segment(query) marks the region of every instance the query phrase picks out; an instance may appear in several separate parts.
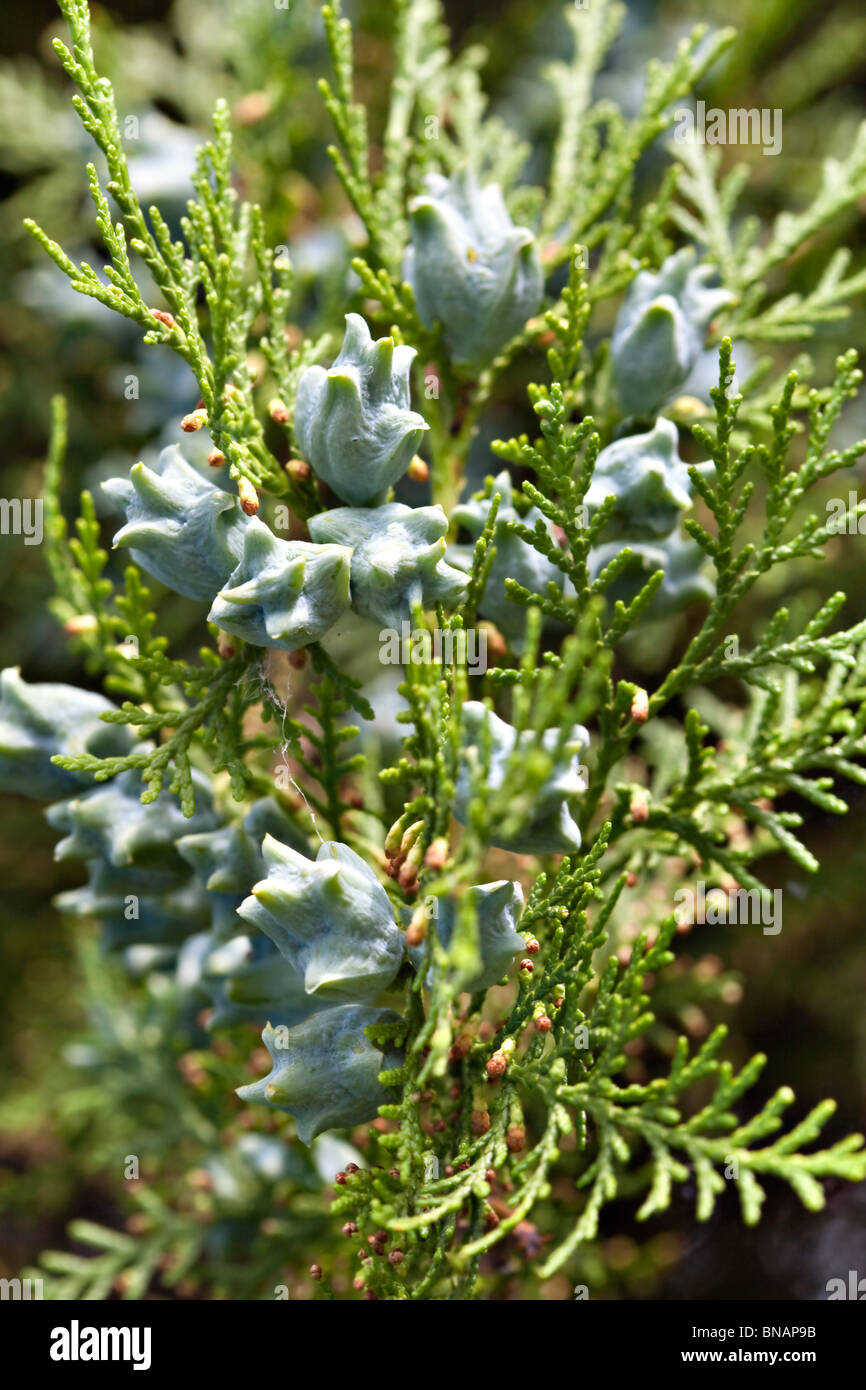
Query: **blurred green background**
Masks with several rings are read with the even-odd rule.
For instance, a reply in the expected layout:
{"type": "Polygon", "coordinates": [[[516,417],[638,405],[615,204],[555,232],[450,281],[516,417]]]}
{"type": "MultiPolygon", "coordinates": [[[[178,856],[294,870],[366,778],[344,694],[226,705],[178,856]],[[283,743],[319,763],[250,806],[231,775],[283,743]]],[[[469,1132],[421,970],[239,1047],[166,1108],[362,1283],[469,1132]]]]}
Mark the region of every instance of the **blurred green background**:
{"type": "MultiPolygon", "coordinates": [[[[137,330],[90,301],[77,299],[20,226],[32,214],[68,247],[97,254],[83,168],[91,153],[69,103],[69,89],[49,44],[63,26],[49,0],[7,8],[0,43],[0,419],[5,437],[3,495],[38,497],[51,395],[63,390],[71,413],[66,509],[73,516],[77,492],[181,437],[177,421],[196,404],[196,391],[175,362],[137,344],[137,330]]],[[[98,62],[115,83],[121,114],[133,118],[132,171],[139,190],[176,220],[182,210],[193,149],[218,95],[227,95],[236,113],[238,186],[265,207],[271,241],[289,246],[304,288],[297,316],[305,327],[336,321],[356,231],[324,152],[331,132],[314,83],[328,69],[320,20],[310,0],[279,10],[268,0],[133,0],[95,8],[98,62]]],[[[61,1051],[75,1037],[83,1003],[71,932],[49,905],[52,894],[79,881],[77,868],[52,863],[53,838],[37,805],[7,796],[1,799],[3,898],[0,1071],[6,1080],[0,1106],[0,1274],[13,1274],[47,1245],[60,1243],[72,1215],[120,1223],[113,1185],[86,1159],[87,1135],[55,1115],[49,1099],[63,1083],[61,1051]]],[[[737,1010],[710,1003],[694,1031],[723,1018],[732,1028],[731,1057],[769,1052],[761,1094],[789,1082],[798,1093],[797,1115],[828,1094],[840,1102],[828,1139],[866,1126],[866,923],[866,799],[853,788],[851,815],[839,821],[807,808],[807,841],[824,865],[814,882],[780,860],[768,880],[785,890],[784,929],[777,939],[707,928],[685,950],[735,973],[744,991],[737,1010]]],[[[647,58],[670,55],[677,38],[697,21],[736,25],[741,39],[697,93],[711,105],[783,108],[785,138],[779,159],[749,148],[723,150],[724,160],[750,162],[749,209],[765,220],[810,198],[824,156],[844,153],[866,111],[866,13],[860,0],[701,0],[692,4],[630,0],[626,25],[601,82],[605,93],[633,113],[647,58]]],[[[693,1226],[693,1192],[681,1190],[670,1213],[636,1232],[628,1202],[608,1211],[599,1250],[616,1297],[817,1298],[828,1278],[866,1267],[866,1193],[838,1186],[821,1216],[806,1216],[790,1195],[772,1189],[761,1228],[745,1233],[731,1197],[705,1229],[693,1226]]],[[[567,44],[560,4],[449,1],[444,7],[457,45],[485,42],[491,50],[485,74],[495,109],[531,139],[543,169],[555,115],[539,70],[567,44]]],[[[32,679],[88,682],[45,604],[51,593],[39,549],[11,536],[0,538],[0,657],[32,679]]],[[[756,629],[781,603],[810,605],[839,587],[849,593],[846,624],[866,616],[863,580],[866,539],[840,536],[825,567],[804,567],[758,593],[742,621],[756,629]]],[[[358,96],[368,104],[372,132],[381,131],[390,16],[388,0],[345,7],[357,23],[358,96]]],[[[860,266],[866,252],[862,208],[804,249],[787,272],[794,287],[810,284],[835,244],[850,244],[860,266]]],[[[807,345],[821,382],[839,348],[864,342],[863,306],[847,322],[827,326],[807,345]]],[[[169,596],[163,620],[178,649],[195,643],[192,608],[169,596]]],[[[866,432],[866,408],[858,402],[842,421],[846,442],[866,432]]],[[[496,408],[524,428],[525,402],[516,394],[498,398],[496,408]]],[[[663,155],[654,149],[644,162],[650,188],[663,155]]],[[[861,484],[854,471],[834,495],[861,484]]]]}

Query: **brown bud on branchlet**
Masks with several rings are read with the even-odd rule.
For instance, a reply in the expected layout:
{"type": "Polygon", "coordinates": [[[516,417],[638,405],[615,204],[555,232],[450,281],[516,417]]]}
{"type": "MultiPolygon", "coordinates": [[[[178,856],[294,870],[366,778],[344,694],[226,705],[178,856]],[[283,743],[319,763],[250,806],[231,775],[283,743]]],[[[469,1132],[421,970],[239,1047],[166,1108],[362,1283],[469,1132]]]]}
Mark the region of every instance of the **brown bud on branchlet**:
{"type": "Polygon", "coordinates": [[[398,1249],[395,1249],[388,1253],[388,1261],[393,1266],[397,1266],[402,1263],[404,1257],[404,1252],[398,1249]]]}
{"type": "Polygon", "coordinates": [[[242,509],[247,515],[252,516],[257,515],[259,508],[259,499],[255,488],[248,478],[242,476],[238,480],[238,492],[242,509]]]}
{"type": "Polygon", "coordinates": [[[506,1132],[506,1145],[510,1153],[519,1153],[525,1146],[525,1128],[521,1125],[511,1125],[506,1132]]]}
{"type": "Polygon", "coordinates": [[[540,949],[540,944],[536,938],[531,937],[526,939],[526,949],[529,955],[537,955],[540,949]]]}
{"type": "Polygon", "coordinates": [[[633,796],[629,808],[629,812],[631,817],[634,822],[640,824],[644,823],[648,820],[649,812],[649,807],[646,795],[643,791],[638,791],[633,796]]]}
{"type": "Polygon", "coordinates": [[[416,454],[412,459],[406,471],[408,476],[414,481],[421,483],[426,482],[429,478],[430,471],[426,462],[416,454]]]}
{"type": "Polygon", "coordinates": [[[486,1070],[488,1078],[492,1080],[497,1079],[503,1075],[507,1069],[507,1056],[501,1051],[497,1051],[488,1061],[486,1065],[486,1070]]]}
{"type": "Polygon", "coordinates": [[[426,922],[417,922],[419,923],[411,922],[405,934],[405,939],[407,947],[419,947],[426,938],[427,930],[426,922]]]}
{"type": "Polygon", "coordinates": [[[151,310],[152,316],[169,329],[175,330],[179,327],[172,314],[166,311],[156,310],[151,310]]]}
{"type": "Polygon", "coordinates": [[[334,1182],[338,1185],[345,1185],[346,1181],[346,1173],[343,1171],[339,1171],[335,1176],[334,1182]]]}
{"type": "Polygon", "coordinates": [[[197,409],[182,418],[180,424],[182,431],[191,433],[199,431],[207,422],[207,412],[203,409],[197,409]]]}
{"type": "Polygon", "coordinates": [[[291,413],[288,407],[278,398],[274,398],[269,402],[268,409],[269,414],[272,420],[279,424],[285,424],[289,422],[291,418],[291,413]]]}
{"type": "Polygon", "coordinates": [[[472,1112],[470,1123],[473,1131],[476,1135],[483,1135],[489,1131],[491,1123],[489,1113],[485,1110],[476,1110],[472,1112]]]}
{"type": "Polygon", "coordinates": [[[272,107],[272,98],[266,91],[254,91],[246,94],[236,102],[233,111],[234,118],[238,125],[249,126],[257,123],[268,115],[272,107]]]}
{"type": "Polygon", "coordinates": [[[549,1032],[552,1027],[552,1021],[547,1015],[543,1014],[535,1018],[535,1027],[538,1032],[543,1034],[549,1032]]]}
{"type": "Polygon", "coordinates": [[[487,1208],[484,1214],[484,1225],[486,1230],[490,1231],[498,1227],[500,1220],[499,1216],[491,1208],[487,1208]]]}
{"type": "Polygon", "coordinates": [[[425,865],[432,870],[437,871],[442,869],[447,860],[449,849],[449,844],[447,838],[439,837],[432,842],[425,853],[424,860],[425,865]]]}
{"type": "Polygon", "coordinates": [[[406,932],[406,944],[410,947],[419,947],[426,938],[428,927],[428,918],[426,910],[423,906],[415,910],[406,932]]]}
{"type": "Polygon", "coordinates": [[[486,634],[487,654],[495,659],[503,658],[507,653],[508,648],[507,643],[501,632],[492,622],[486,620],[478,623],[478,629],[486,634]]]}
{"type": "Polygon", "coordinates": [[[354,1222],[348,1221],[342,1225],[342,1234],[347,1237],[354,1236],[358,1231],[358,1225],[354,1222]]]}
{"type": "Polygon", "coordinates": [[[638,688],[633,697],[630,711],[632,720],[638,723],[645,723],[649,714],[649,701],[647,692],[641,688],[638,688]]]}
{"type": "Polygon", "coordinates": [[[98,631],[99,625],[97,617],[92,614],[80,614],[67,619],[64,624],[64,629],[70,636],[79,636],[88,633],[98,631]]]}
{"type": "Polygon", "coordinates": [[[217,645],[219,655],[224,659],[229,660],[235,656],[237,651],[237,639],[226,633],[222,630],[219,630],[217,645]]]}
{"type": "Polygon", "coordinates": [[[309,1267],[309,1273],[312,1278],[317,1281],[321,1280],[323,1276],[322,1268],[318,1264],[314,1263],[309,1267]]]}
{"type": "Polygon", "coordinates": [[[213,448],[208,455],[207,461],[210,466],[216,468],[223,466],[226,460],[226,457],[223,451],[217,448],[213,448]]]}
{"type": "Polygon", "coordinates": [[[309,463],[300,459],[291,459],[286,463],[285,468],[290,477],[297,483],[303,483],[309,480],[312,475],[312,469],[309,463]]]}
{"type": "Polygon", "coordinates": [[[522,975],[527,976],[531,976],[534,970],[533,962],[529,958],[525,958],[520,961],[519,969],[522,975]]]}
{"type": "Polygon", "coordinates": [[[187,1177],[187,1181],[195,1190],[202,1191],[209,1191],[213,1189],[214,1183],[212,1175],[206,1169],[193,1169],[188,1172],[187,1177]]]}

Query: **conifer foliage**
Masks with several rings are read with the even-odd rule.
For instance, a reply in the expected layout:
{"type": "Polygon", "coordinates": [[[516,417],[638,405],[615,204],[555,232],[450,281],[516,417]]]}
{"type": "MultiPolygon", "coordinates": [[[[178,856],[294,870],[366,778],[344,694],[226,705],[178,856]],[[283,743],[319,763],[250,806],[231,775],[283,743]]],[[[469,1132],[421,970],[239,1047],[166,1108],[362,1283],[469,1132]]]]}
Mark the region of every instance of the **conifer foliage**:
{"type": "Polygon", "coordinates": [[[61,510],[66,410],[57,400],[45,492],[47,557],[58,593],[53,607],[108,699],[4,672],[0,710],[0,786],[48,799],[60,857],[81,860],[89,879],[59,910],[103,922],[100,950],[85,946],[84,972],[99,996],[79,1059],[105,1144],[145,1155],[129,1233],[76,1223],[93,1256],[47,1252],[42,1271],[54,1296],[137,1296],[193,1278],[204,1296],[267,1298],[314,1261],[317,1296],[434,1300],[496,1297],[496,1246],[519,1250],[540,1277],[582,1274],[607,1204],[640,1195],[639,1222],[669,1208],[675,1187],[691,1182],[697,1222],[726,1200],[756,1223],[769,1179],[787,1183],[810,1210],[823,1205],[825,1180],[866,1178],[862,1137],[822,1140],[832,1101],[802,1115],[789,1088],[749,1105],[764,1059],[726,1061],[724,1026],[695,1041],[680,1029],[664,988],[679,942],[674,890],[700,881],[763,895],[760,860],[773,848],[815,873],[795,798],[841,815],[844,782],[866,783],[866,623],[840,628],[841,593],[798,621],[781,608],[762,632],[737,631],[743,600],[775,567],[821,557],[832,530],[808,509],[810,489],[863,456],[866,442],[835,444],[834,428],[862,379],[853,351],[839,357],[833,379],[810,388],[794,369],[775,379],[766,361],[734,390],[738,347],[805,338],[865,286],[837,266],[811,295],[787,294],[781,272],[799,245],[866,195],[866,133],[827,175],[812,210],[782,217],[759,239],[704,147],[670,145],[669,170],[651,202],[635,191],[639,158],[671,128],[674,110],[734,39],[699,28],[648,71],[641,108],[631,119],[592,95],[624,11],[606,0],[567,12],[574,51],[548,73],[559,125],[544,186],[521,183],[527,149],[487,108],[475,65],[451,56],[436,0],[397,0],[389,115],[373,159],[365,109],[355,100],[352,29],[335,3],[322,11],[334,72],[319,85],[336,133],[330,158],[366,236],[339,317],[323,339],[292,332],[292,258],[268,245],[263,214],[234,185],[230,111],[218,101],[181,223],[138,201],[111,84],[95,68],[87,0],[59,0],[71,37],[55,46],[100,159],[86,168],[105,263],[73,262],[51,226],[29,228],[73,288],[136,323],[153,353],[175,353],[192,372],[201,399],[183,429],[210,434],[208,463],[176,446],[105,485],[123,520],[106,548],[89,494],[71,533],[61,510]],[[399,713],[344,660],[346,631],[406,625],[414,635],[399,678],[399,713]],[[466,483],[468,459],[505,372],[527,376],[527,433],[493,442],[486,485],[466,483]],[[165,586],[200,607],[198,660],[170,654],[156,608],[165,586]],[[649,691],[617,675],[631,642],[673,624],[670,666],[649,691]],[[636,940],[625,936],[623,905],[636,883],[659,908],[636,940]],[[176,1141],[196,1155],[186,1179],[159,1181],[161,1154],[176,1141]],[[683,391],[709,352],[717,381],[703,401],[683,391]],[[471,669],[456,638],[482,634],[487,669],[471,669]]]}

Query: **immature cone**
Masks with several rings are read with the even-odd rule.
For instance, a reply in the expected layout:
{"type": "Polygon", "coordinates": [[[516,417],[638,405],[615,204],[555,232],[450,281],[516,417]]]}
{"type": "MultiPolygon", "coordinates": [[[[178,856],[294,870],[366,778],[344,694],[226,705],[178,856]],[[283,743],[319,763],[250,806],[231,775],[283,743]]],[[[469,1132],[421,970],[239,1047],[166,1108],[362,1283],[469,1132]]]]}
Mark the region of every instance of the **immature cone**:
{"type": "Polygon", "coordinates": [[[315,862],[268,835],[261,846],[268,873],[238,907],[238,915],[270,938],[299,977],[308,995],[335,1004],[369,1000],[391,983],[400,967],[403,951],[403,936],[396,924],[388,896],[363,859],[346,846],[332,841],[321,845],[315,862]]]}
{"type": "Polygon", "coordinates": [[[0,790],[48,799],[68,796],[93,784],[91,775],[64,770],[50,762],[53,755],[79,756],[85,754],[101,757],[120,755],[128,752],[133,740],[128,726],[105,723],[99,716],[116,708],[102,696],[60,683],[26,683],[17,668],[6,668],[0,675],[0,790]]]}
{"type": "MultiPolygon", "coordinates": [[[[692,483],[687,466],[678,455],[678,430],[671,421],[660,417],[649,431],[616,439],[599,453],[585,501],[591,517],[608,497],[612,495],[617,499],[603,531],[606,540],[655,541],[668,535],[675,527],[681,514],[692,506],[692,483]]],[[[701,472],[712,472],[713,464],[700,464],[701,472]]]]}
{"type": "Polygon", "coordinates": [[[254,645],[276,647],[290,652],[320,639],[349,606],[349,550],[344,547],[278,539],[256,516],[246,523],[242,560],[223,583],[212,604],[209,620],[241,639],[254,645]]]}
{"type": "MultiPolygon", "coordinates": [[[[560,730],[553,728],[544,731],[541,741],[542,749],[552,757],[549,775],[537,790],[525,823],[506,836],[494,830],[490,844],[519,853],[567,853],[581,846],[580,830],[571,812],[572,801],[585,792],[587,783],[581,758],[588,748],[589,734],[583,726],[575,725],[563,746],[559,749],[560,730]]],[[[528,730],[520,733],[478,701],[464,703],[461,713],[461,761],[459,767],[454,815],[462,823],[466,822],[473,793],[477,794],[483,766],[482,747],[489,750],[486,783],[489,791],[499,790],[511,775],[524,750],[535,745],[535,736],[528,730]]]]}
{"type": "Polygon", "coordinates": [[[295,404],[295,431],[300,449],[313,468],[341,499],[355,507],[374,506],[384,501],[390,487],[405,473],[428,426],[422,416],[411,410],[409,372],[415,349],[404,345],[396,346],[390,337],[373,341],[365,321],[358,314],[347,314],[343,347],[329,370],[316,365],[307,368],[300,379],[295,404]]]}
{"type": "Polygon", "coordinates": [[[238,496],[221,489],[185,460],[176,445],[162,451],[154,471],[139,461],[130,471],[129,479],[112,478],[102,484],[103,490],[124,508],[127,523],[114,535],[113,546],[128,548],[135,563],[168,587],[189,598],[210,601],[237,565],[243,551],[246,522],[238,496]]]}
{"type": "Polygon", "coordinates": [[[327,1009],[331,1001],[308,994],[300,975],[278,952],[272,941],[260,933],[254,932],[250,935],[233,935],[231,939],[205,949],[199,979],[200,987],[211,996],[213,1007],[206,1025],[208,1031],[218,1031],[245,1023],[261,1026],[268,1018],[275,1025],[291,1026],[327,1009]]]}
{"type": "MultiPolygon", "coordinates": [[[[700,600],[710,601],[714,597],[715,587],[705,554],[697,543],[673,529],[670,535],[654,541],[637,541],[629,538],[627,544],[632,554],[613,582],[604,590],[607,601],[612,604],[619,601],[629,605],[655,571],[662,570],[665,577],[641,617],[647,621],[658,621],[700,600]]],[[[594,582],[606,566],[623,552],[624,541],[614,541],[591,548],[588,558],[589,581],[594,582]]]]}
{"type": "Polygon", "coordinates": [[[369,1041],[364,1030],[371,1025],[394,1021],[399,1017],[391,1011],[352,1005],[329,1009],[284,1033],[267,1026],[261,1037],[273,1061],[272,1071],[264,1079],[236,1090],[241,1099],[286,1111],[295,1117],[300,1140],[308,1146],[316,1135],[330,1128],[346,1128],[374,1118],[379,1107],[392,1099],[391,1093],[378,1082],[379,1072],[400,1064],[399,1053],[383,1053],[369,1041]]]}
{"type": "Polygon", "coordinates": [[[660,406],[682,386],[700,355],[709,324],[719,309],[733,298],[725,289],[711,288],[709,283],[718,273],[711,264],[697,265],[695,249],[688,247],[668,257],[658,272],[642,271],[634,278],[619,313],[611,340],[611,365],[614,387],[624,414],[641,417],[655,416],[660,406]]]}
{"type": "MultiPolygon", "coordinates": [[[[473,993],[486,989],[500,980],[510,968],[517,953],[525,948],[524,938],[515,930],[523,904],[523,892],[519,883],[506,880],[500,880],[488,884],[474,885],[465,891],[469,909],[474,918],[478,954],[472,967],[466,964],[465,943],[461,942],[462,954],[452,965],[453,978],[462,990],[473,993]]],[[[451,898],[437,898],[438,910],[436,929],[440,944],[451,954],[459,921],[460,903],[451,898]]],[[[421,955],[410,950],[409,955],[416,970],[421,964],[421,955]]]]}
{"type": "MultiPolygon", "coordinates": [[[[468,530],[474,543],[481,535],[488,521],[494,494],[500,496],[493,536],[496,552],[480,603],[480,612],[492,621],[516,651],[523,648],[526,620],[526,608],[511,599],[506,588],[506,579],[515,580],[533,593],[545,594],[550,583],[562,591],[564,580],[562,571],[532,545],[513,533],[512,527],[518,522],[533,530],[540,523],[549,536],[553,538],[553,528],[536,507],[530,507],[524,516],[515,509],[512,479],[507,470],[503,470],[487,483],[485,493],[465,500],[454,509],[451,521],[468,530]]],[[[451,546],[447,557],[456,566],[468,572],[473,562],[474,545],[451,546]]],[[[501,651],[497,649],[492,633],[488,633],[488,648],[492,656],[502,656],[506,649],[500,636],[501,651]]]]}
{"type": "Polygon", "coordinates": [[[500,188],[493,184],[480,188],[469,168],[457,171],[450,180],[438,175],[427,176],[427,192],[410,203],[411,246],[405,256],[404,277],[412,286],[419,315],[426,327],[442,322],[444,340],[453,361],[477,369],[487,364],[538,309],[544,290],[538,250],[532,232],[511,222],[500,188]]]}
{"type": "Polygon", "coordinates": [[[188,873],[177,851],[177,842],[186,832],[211,830],[216,825],[216,817],[211,808],[211,792],[207,779],[199,773],[192,773],[197,808],[192,818],[185,818],[176,800],[166,789],[154,803],[141,803],[141,779],[137,768],[119,774],[107,782],[98,784],[49,807],[45,815],[52,827],[65,833],[55,848],[55,859],[99,859],[129,874],[130,891],[134,893],[137,883],[131,869],[139,869],[151,885],[180,884],[188,873]]]}
{"type": "MultiPolygon", "coordinates": [[[[263,838],[270,834],[302,853],[307,852],[307,841],[299,833],[275,799],[266,796],[251,804],[241,823],[222,824],[215,830],[198,833],[184,833],[177,842],[177,850],[206,890],[212,907],[212,937],[218,942],[239,938],[249,946],[236,910],[247,896],[251,885],[265,876],[267,868],[262,851],[263,838]]],[[[269,947],[268,955],[272,957],[277,953],[263,936],[258,944],[269,947]]],[[[254,1019],[263,1025],[268,1016],[266,1012],[254,1019]]],[[[250,950],[248,959],[252,962],[253,954],[250,950]]]]}
{"type": "Polygon", "coordinates": [[[448,520],[441,505],[414,508],[396,502],[373,508],[341,508],[316,514],[309,522],[310,535],[315,542],[336,544],[352,549],[350,588],[353,609],[382,628],[393,629],[395,644],[416,603],[429,608],[439,601],[449,608],[458,605],[468,586],[468,578],[445,562],[448,520]]]}

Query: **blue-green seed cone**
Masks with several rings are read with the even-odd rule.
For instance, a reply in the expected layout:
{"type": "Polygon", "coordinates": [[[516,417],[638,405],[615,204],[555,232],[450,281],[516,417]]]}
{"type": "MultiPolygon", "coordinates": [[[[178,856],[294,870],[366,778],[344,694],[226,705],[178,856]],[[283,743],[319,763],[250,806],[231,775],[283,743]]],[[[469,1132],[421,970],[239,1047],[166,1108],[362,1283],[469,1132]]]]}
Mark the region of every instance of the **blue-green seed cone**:
{"type": "Polygon", "coordinates": [[[313,516],[308,527],[315,542],[331,542],[351,548],[351,603],[356,613],[383,627],[398,629],[403,621],[410,619],[413,605],[420,603],[426,608],[440,602],[451,608],[461,600],[469,582],[462,573],[445,562],[448,519],[440,505],[414,508],[393,502],[374,509],[339,508],[313,516]]]}
{"type": "Polygon", "coordinates": [[[390,900],[372,870],[348,847],[331,841],[321,845],[315,863],[268,835],[261,846],[268,872],[237,909],[241,919],[268,935],[302,980],[307,994],[333,1004],[371,1000],[393,981],[403,957],[403,935],[396,924],[390,900]]]}
{"type": "Polygon", "coordinates": [[[469,700],[461,710],[461,754],[454,811],[455,818],[465,824],[473,795],[479,795],[478,787],[499,792],[522,759],[530,755],[546,760],[539,783],[515,828],[508,831],[495,825],[491,827],[491,845],[519,853],[567,853],[581,847],[581,834],[572,812],[573,803],[587,790],[586,774],[581,759],[589,747],[589,734],[582,725],[574,725],[561,749],[557,750],[561,731],[552,728],[543,732],[538,749],[536,736],[528,730],[518,735],[515,729],[479,702],[469,700]],[[485,750],[489,744],[489,761],[485,776],[485,750]]]}
{"type": "Polygon", "coordinates": [[[104,722],[99,715],[117,708],[102,696],[60,683],[26,683],[17,668],[5,668],[0,675],[0,790],[45,799],[66,797],[94,784],[91,775],[66,770],[50,762],[53,756],[77,757],[87,754],[98,757],[119,756],[129,751],[134,739],[127,726],[104,722]]]}
{"type": "Polygon", "coordinates": [[[350,551],[344,547],[278,539],[263,522],[251,517],[246,534],[242,559],[212,603],[209,619],[231,634],[250,644],[277,648],[291,652],[320,639],[349,608],[350,551]]]}
{"type": "Polygon", "coordinates": [[[184,459],[176,445],[162,451],[155,471],[138,462],[131,470],[129,479],[109,479],[102,487],[125,511],[127,522],[114,536],[113,546],[129,549],[133,560],[145,571],[176,592],[193,599],[209,602],[239,562],[248,521],[237,496],[218,487],[184,459]]]}
{"type": "Polygon", "coordinates": [[[192,772],[197,810],[191,818],[184,817],[174,797],[165,788],[156,801],[143,805],[140,799],[142,788],[140,774],[135,770],[130,770],[75,797],[57,803],[46,810],[46,818],[53,828],[65,832],[55,849],[55,860],[100,858],[116,869],[140,869],[156,876],[162,882],[164,876],[177,881],[187,878],[188,870],[176,850],[176,842],[185,831],[210,830],[217,822],[211,808],[210,783],[202,773],[192,772]]]}
{"type": "Polygon", "coordinates": [[[299,449],[314,471],[344,501],[358,507],[371,506],[384,501],[390,488],[404,475],[428,427],[422,416],[410,409],[410,368],[416,350],[387,338],[374,341],[364,320],[358,314],[348,314],[343,347],[330,369],[311,365],[300,378],[295,404],[294,423],[299,449]]]}
{"type": "MultiPolygon", "coordinates": [[[[469,531],[473,543],[481,535],[488,520],[493,496],[498,493],[500,497],[493,538],[496,552],[479,605],[481,614],[495,623],[514,650],[522,650],[526,620],[526,608],[509,598],[505,583],[506,579],[514,580],[533,593],[545,595],[551,582],[561,592],[563,587],[563,572],[533,546],[514,533],[512,528],[518,521],[533,530],[540,521],[549,537],[553,537],[552,526],[537,508],[531,506],[523,516],[514,507],[512,480],[507,470],[503,470],[489,483],[484,496],[473,496],[453,509],[452,520],[469,531]]],[[[454,565],[468,570],[472,565],[473,547],[455,546],[447,554],[454,565]]]]}
{"type": "Polygon", "coordinates": [[[404,263],[404,276],[412,286],[419,315],[427,328],[441,322],[445,344],[454,362],[477,370],[488,363],[538,310],[543,294],[543,280],[536,242],[529,228],[515,226],[508,213],[500,189],[495,184],[480,188],[469,169],[459,171],[449,180],[437,175],[428,176],[428,193],[415,199],[410,206],[411,244],[404,263]]]}
{"type": "MultiPolygon", "coordinates": [[[[466,992],[474,993],[496,984],[507,974],[517,955],[526,952],[526,939],[516,930],[523,904],[523,892],[519,882],[500,880],[495,882],[468,887],[464,896],[468,903],[444,897],[435,899],[436,913],[433,923],[438,940],[451,957],[451,967],[457,986],[466,992]],[[474,950],[469,951],[462,947],[459,931],[455,934],[459,914],[465,906],[473,923],[472,937],[474,950]],[[464,958],[471,954],[476,958],[467,971],[464,958]]],[[[424,955],[424,947],[410,947],[407,953],[415,968],[419,968],[424,955]]]]}
{"type": "MultiPolygon", "coordinates": [[[[660,417],[649,432],[618,438],[599,453],[585,502],[591,517],[609,495],[615,496],[616,503],[604,529],[604,540],[658,540],[673,531],[682,513],[692,507],[692,485],[688,467],[678,455],[678,434],[675,424],[660,417]]],[[[712,464],[703,464],[702,471],[712,470],[712,464]]]]}
{"type": "Polygon", "coordinates": [[[378,1050],[365,1035],[365,1027],[399,1020],[394,1011],[349,1005],[328,1010],[294,1027],[275,1028],[267,1024],[261,1038],[273,1061],[272,1071],[258,1082],[238,1088],[237,1094],[243,1100],[285,1110],[295,1118],[300,1140],[307,1145],[326,1129],[350,1127],[374,1118],[380,1105],[392,1099],[391,1093],[377,1081],[379,1073],[400,1064],[399,1052],[378,1050]]]}
{"type": "Polygon", "coordinates": [[[695,602],[712,600],[715,594],[711,565],[701,547],[675,530],[668,536],[654,542],[618,541],[591,548],[588,558],[589,579],[593,583],[608,564],[627,548],[633,553],[629,562],[604,593],[609,603],[620,601],[628,604],[635,598],[652,574],[658,570],[664,570],[664,580],[641,617],[643,622],[651,622],[668,617],[695,602]]]}
{"type": "Polygon", "coordinates": [[[666,400],[676,393],[688,377],[703,348],[708,326],[717,312],[733,298],[729,292],[708,284],[718,275],[714,265],[697,265],[694,248],[688,247],[668,257],[658,272],[642,271],[634,279],[623,301],[611,340],[611,370],[614,389],[624,414],[643,418],[655,415],[666,400]]]}

